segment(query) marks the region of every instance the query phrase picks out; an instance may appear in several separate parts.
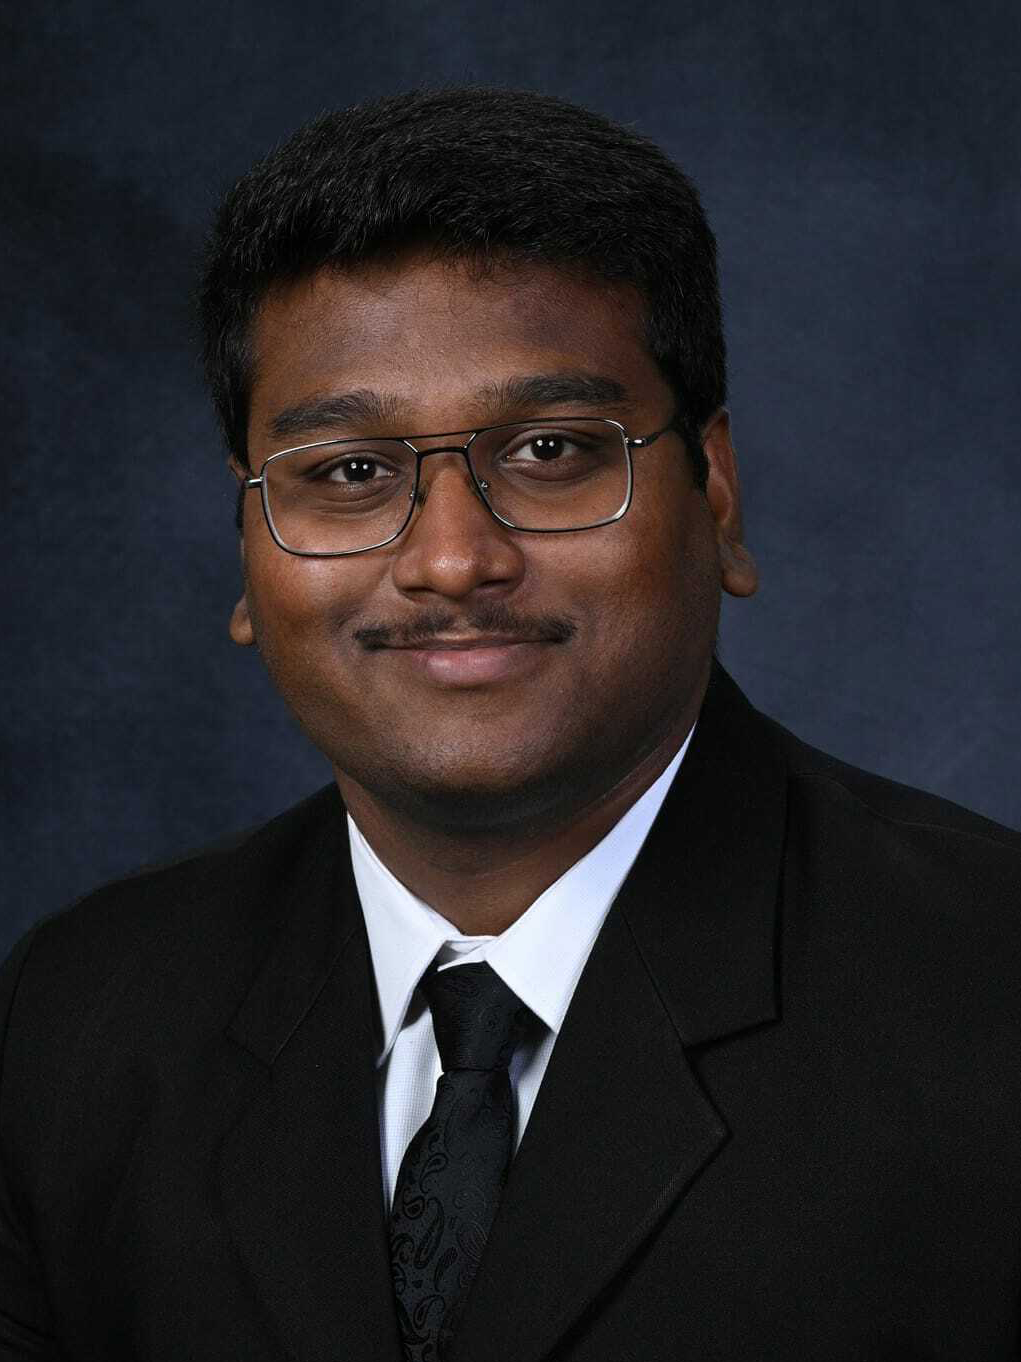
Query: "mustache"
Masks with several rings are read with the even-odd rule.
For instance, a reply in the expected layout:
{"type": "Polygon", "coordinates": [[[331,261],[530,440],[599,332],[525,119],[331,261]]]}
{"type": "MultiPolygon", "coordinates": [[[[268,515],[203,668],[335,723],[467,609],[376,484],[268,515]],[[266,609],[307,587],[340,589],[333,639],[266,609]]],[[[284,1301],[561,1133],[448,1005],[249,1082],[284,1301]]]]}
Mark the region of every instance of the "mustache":
{"type": "Polygon", "coordinates": [[[440,609],[424,609],[412,619],[368,624],[353,630],[353,639],[369,651],[395,646],[410,647],[425,645],[438,635],[455,633],[496,634],[526,640],[540,639],[561,643],[569,641],[577,633],[577,624],[571,617],[544,613],[531,616],[517,615],[502,603],[490,602],[476,608],[466,615],[440,609]]]}

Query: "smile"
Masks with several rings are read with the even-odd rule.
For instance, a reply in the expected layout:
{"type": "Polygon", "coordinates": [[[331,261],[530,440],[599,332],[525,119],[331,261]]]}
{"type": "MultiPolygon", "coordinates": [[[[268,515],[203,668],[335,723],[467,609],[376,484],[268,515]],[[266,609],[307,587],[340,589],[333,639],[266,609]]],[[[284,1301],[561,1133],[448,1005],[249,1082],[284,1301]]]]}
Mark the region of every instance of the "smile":
{"type": "Polygon", "coordinates": [[[519,678],[535,668],[546,655],[548,640],[516,640],[477,636],[459,639],[438,637],[421,646],[399,647],[383,650],[403,659],[429,681],[442,687],[471,687],[519,678]]]}

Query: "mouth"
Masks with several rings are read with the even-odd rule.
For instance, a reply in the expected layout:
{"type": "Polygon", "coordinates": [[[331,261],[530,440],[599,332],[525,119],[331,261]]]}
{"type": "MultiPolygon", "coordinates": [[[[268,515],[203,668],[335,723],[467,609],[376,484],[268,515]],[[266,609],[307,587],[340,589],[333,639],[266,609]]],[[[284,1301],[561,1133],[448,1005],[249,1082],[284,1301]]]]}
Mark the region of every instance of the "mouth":
{"type": "Polygon", "coordinates": [[[538,638],[523,638],[516,636],[492,634],[476,634],[472,635],[436,635],[426,640],[404,645],[389,645],[396,650],[413,651],[441,651],[495,648],[541,642],[546,641],[538,638]]]}
{"type": "Polygon", "coordinates": [[[447,636],[440,635],[412,645],[398,645],[382,650],[403,659],[427,680],[441,687],[463,688],[495,683],[524,676],[545,659],[551,640],[493,635],[447,636]]]}

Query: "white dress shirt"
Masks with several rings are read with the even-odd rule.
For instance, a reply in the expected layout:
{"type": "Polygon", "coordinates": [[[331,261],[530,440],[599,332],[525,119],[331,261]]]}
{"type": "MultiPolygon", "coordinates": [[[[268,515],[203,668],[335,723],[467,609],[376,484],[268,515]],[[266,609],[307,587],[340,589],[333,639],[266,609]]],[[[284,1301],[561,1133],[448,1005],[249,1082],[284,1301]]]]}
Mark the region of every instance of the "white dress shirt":
{"type": "Polygon", "coordinates": [[[367,929],[378,996],[382,1033],[377,1063],[381,1146],[385,1201],[388,1211],[405,1149],[431,1111],[441,1067],[429,1009],[416,985],[438,955],[441,969],[485,960],[536,1018],[521,1040],[509,1070],[516,1101],[516,1142],[520,1141],[571,998],[601,926],[650,829],[692,738],[690,733],[669,766],[593,849],[574,864],[500,935],[467,936],[410,891],[384,866],[348,815],[352,864],[367,929]]]}

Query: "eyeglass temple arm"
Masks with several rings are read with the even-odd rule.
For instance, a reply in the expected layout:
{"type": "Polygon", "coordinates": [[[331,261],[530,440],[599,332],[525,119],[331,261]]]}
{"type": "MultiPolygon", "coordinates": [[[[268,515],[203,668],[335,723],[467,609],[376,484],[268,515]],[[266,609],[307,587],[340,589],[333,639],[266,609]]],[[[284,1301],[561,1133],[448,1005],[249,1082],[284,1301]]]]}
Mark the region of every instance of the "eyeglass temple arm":
{"type": "Polygon", "coordinates": [[[633,449],[648,448],[665,433],[672,430],[680,434],[686,440],[691,436],[683,424],[675,418],[662,428],[644,437],[627,437],[627,443],[629,448],[633,449]]]}
{"type": "Polygon", "coordinates": [[[647,448],[668,431],[672,430],[679,434],[693,464],[697,485],[704,490],[708,473],[708,466],[700,431],[697,426],[691,426],[681,417],[675,416],[673,420],[661,429],[643,437],[627,437],[628,450],[647,448]]]}

